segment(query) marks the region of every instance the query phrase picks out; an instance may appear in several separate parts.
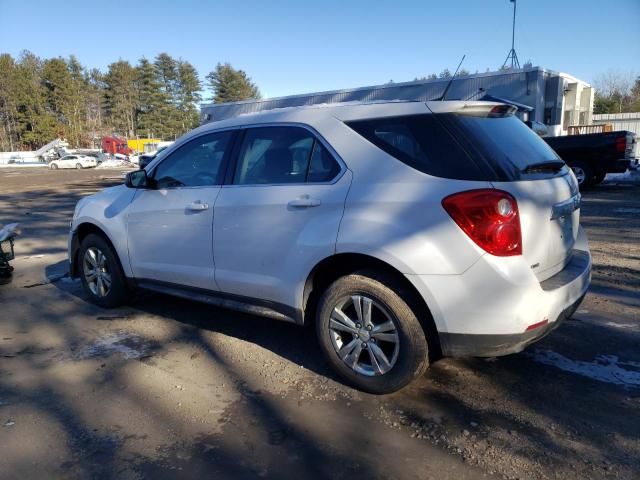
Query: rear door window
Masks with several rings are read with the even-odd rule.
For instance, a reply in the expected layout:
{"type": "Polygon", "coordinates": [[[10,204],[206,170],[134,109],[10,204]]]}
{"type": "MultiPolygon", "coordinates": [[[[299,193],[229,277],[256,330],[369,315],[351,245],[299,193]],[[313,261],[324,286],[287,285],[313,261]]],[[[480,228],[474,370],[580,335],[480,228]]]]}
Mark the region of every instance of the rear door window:
{"type": "Polygon", "coordinates": [[[232,182],[237,185],[296,184],[311,182],[324,182],[332,180],[340,171],[340,166],[327,150],[315,137],[311,132],[303,128],[290,126],[280,126],[276,127],[254,127],[246,131],[240,150],[232,182]]]}

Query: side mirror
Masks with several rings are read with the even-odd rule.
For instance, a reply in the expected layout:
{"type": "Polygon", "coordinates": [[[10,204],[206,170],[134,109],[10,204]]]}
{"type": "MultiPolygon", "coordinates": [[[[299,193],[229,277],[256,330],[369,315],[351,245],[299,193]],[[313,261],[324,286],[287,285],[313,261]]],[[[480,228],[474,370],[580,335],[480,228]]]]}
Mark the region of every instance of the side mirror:
{"type": "Polygon", "coordinates": [[[151,187],[151,181],[148,177],[146,171],[142,169],[143,170],[138,170],[128,173],[125,178],[125,185],[130,188],[143,189],[151,187]]]}

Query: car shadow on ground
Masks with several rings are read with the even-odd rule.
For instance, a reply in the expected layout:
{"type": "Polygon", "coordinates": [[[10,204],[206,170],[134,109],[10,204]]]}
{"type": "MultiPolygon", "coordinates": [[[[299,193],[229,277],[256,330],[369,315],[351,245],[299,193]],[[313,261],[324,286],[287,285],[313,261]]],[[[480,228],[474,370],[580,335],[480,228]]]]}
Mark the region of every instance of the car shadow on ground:
{"type": "MultiPolygon", "coordinates": [[[[638,419],[630,420],[620,413],[626,410],[633,416],[633,403],[628,399],[640,397],[639,393],[622,387],[603,384],[535,362],[533,355],[536,350],[562,352],[567,356],[578,355],[589,361],[610,350],[640,362],[633,354],[640,341],[640,334],[621,330],[613,326],[582,322],[578,313],[546,339],[522,353],[488,361],[481,359],[446,359],[436,362],[423,378],[404,391],[379,398],[403,411],[402,425],[415,425],[428,432],[429,438],[440,445],[490,469],[487,463],[493,456],[506,453],[515,462],[530,462],[560,471],[572,464],[592,476],[594,470],[606,474],[610,465],[630,465],[626,448],[617,445],[629,443],[640,430],[638,419]],[[575,340],[595,337],[608,340],[574,350],[575,340]],[[578,458],[580,454],[594,460],[590,464],[567,463],[567,458],[578,458]],[[460,433],[466,430],[472,431],[466,436],[460,433]]],[[[129,306],[111,311],[95,310],[103,317],[140,314],[160,317],[180,324],[180,328],[171,341],[191,344],[206,351],[213,361],[232,371],[203,338],[203,332],[214,332],[260,346],[297,365],[301,365],[318,375],[340,382],[323,359],[312,329],[218,308],[182,299],[141,291],[136,294],[129,306]]],[[[199,462],[182,466],[193,473],[205,471],[219,462],[241,469],[233,474],[255,474],[254,465],[246,471],[230,457],[218,456],[214,463],[209,463],[205,445],[215,440],[201,438],[189,450],[190,458],[200,458],[199,462]]],[[[270,410],[274,408],[265,395],[249,398],[252,414],[262,419],[275,418],[270,410]]],[[[65,281],[55,281],[56,286],[82,300],[87,300],[79,282],[65,281]]],[[[180,455],[185,455],[185,446],[172,446],[166,453],[179,463],[180,455]]],[[[303,456],[308,443],[292,434],[303,456]]],[[[156,472],[163,464],[145,463],[145,470],[156,472]]],[[[62,262],[48,269],[59,273],[65,269],[62,262]]],[[[268,424],[267,431],[278,431],[278,427],[268,424]]],[[[291,429],[291,425],[285,422],[280,428],[291,429]]],[[[158,355],[167,345],[159,345],[158,355]]],[[[310,448],[308,455],[316,455],[310,448]]]]}
{"type": "Polygon", "coordinates": [[[47,266],[45,270],[45,276],[53,281],[56,287],[80,300],[96,311],[96,317],[105,318],[138,315],[150,315],[177,322],[181,325],[180,333],[175,339],[184,342],[199,341],[201,330],[218,333],[258,345],[277,354],[291,362],[304,367],[320,375],[339,381],[325,362],[317,342],[314,329],[310,325],[302,326],[258,316],[230,310],[180,298],[142,290],[137,290],[127,305],[116,309],[102,309],[90,303],[83,289],[79,279],[70,279],[68,275],[68,261],[64,260],[47,266]]]}

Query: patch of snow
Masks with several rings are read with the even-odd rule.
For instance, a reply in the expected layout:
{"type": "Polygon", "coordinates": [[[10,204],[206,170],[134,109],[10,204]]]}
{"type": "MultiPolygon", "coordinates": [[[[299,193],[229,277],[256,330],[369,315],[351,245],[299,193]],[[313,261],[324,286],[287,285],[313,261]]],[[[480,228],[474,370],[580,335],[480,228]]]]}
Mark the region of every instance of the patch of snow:
{"type": "Polygon", "coordinates": [[[640,362],[626,361],[620,361],[617,355],[597,355],[592,362],[573,360],[550,350],[537,349],[533,353],[528,353],[536,361],[543,364],[553,366],[564,371],[577,374],[598,381],[618,385],[628,388],[640,388],[640,362]],[[629,369],[621,367],[630,367],[629,369]]]}
{"type": "Polygon", "coordinates": [[[125,332],[119,332],[117,333],[107,334],[81,351],[75,358],[80,360],[97,357],[106,357],[115,353],[120,354],[126,359],[137,359],[142,357],[147,353],[147,348],[139,336],[125,332]]]}
{"type": "Polygon", "coordinates": [[[636,169],[628,170],[623,173],[611,173],[606,175],[604,182],[609,183],[623,183],[636,184],[640,185],[640,170],[636,169]]]}
{"type": "Polygon", "coordinates": [[[617,323],[609,321],[610,322],[605,322],[604,325],[616,328],[623,329],[633,329],[637,328],[637,325],[631,324],[625,324],[617,323]]]}
{"type": "Polygon", "coordinates": [[[110,159],[104,161],[95,168],[99,169],[103,169],[124,168],[128,168],[132,169],[136,168],[136,165],[126,160],[118,159],[110,159]]]}

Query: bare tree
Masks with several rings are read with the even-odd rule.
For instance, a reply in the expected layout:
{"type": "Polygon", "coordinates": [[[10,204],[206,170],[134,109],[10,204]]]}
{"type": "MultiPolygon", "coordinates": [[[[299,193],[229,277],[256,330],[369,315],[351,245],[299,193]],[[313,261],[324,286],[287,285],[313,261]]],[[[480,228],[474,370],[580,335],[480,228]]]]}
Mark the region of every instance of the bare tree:
{"type": "Polygon", "coordinates": [[[597,96],[605,102],[609,102],[614,105],[618,113],[625,111],[633,103],[632,90],[638,73],[631,71],[626,72],[618,70],[611,69],[595,78],[594,85],[596,90],[597,96]]]}

